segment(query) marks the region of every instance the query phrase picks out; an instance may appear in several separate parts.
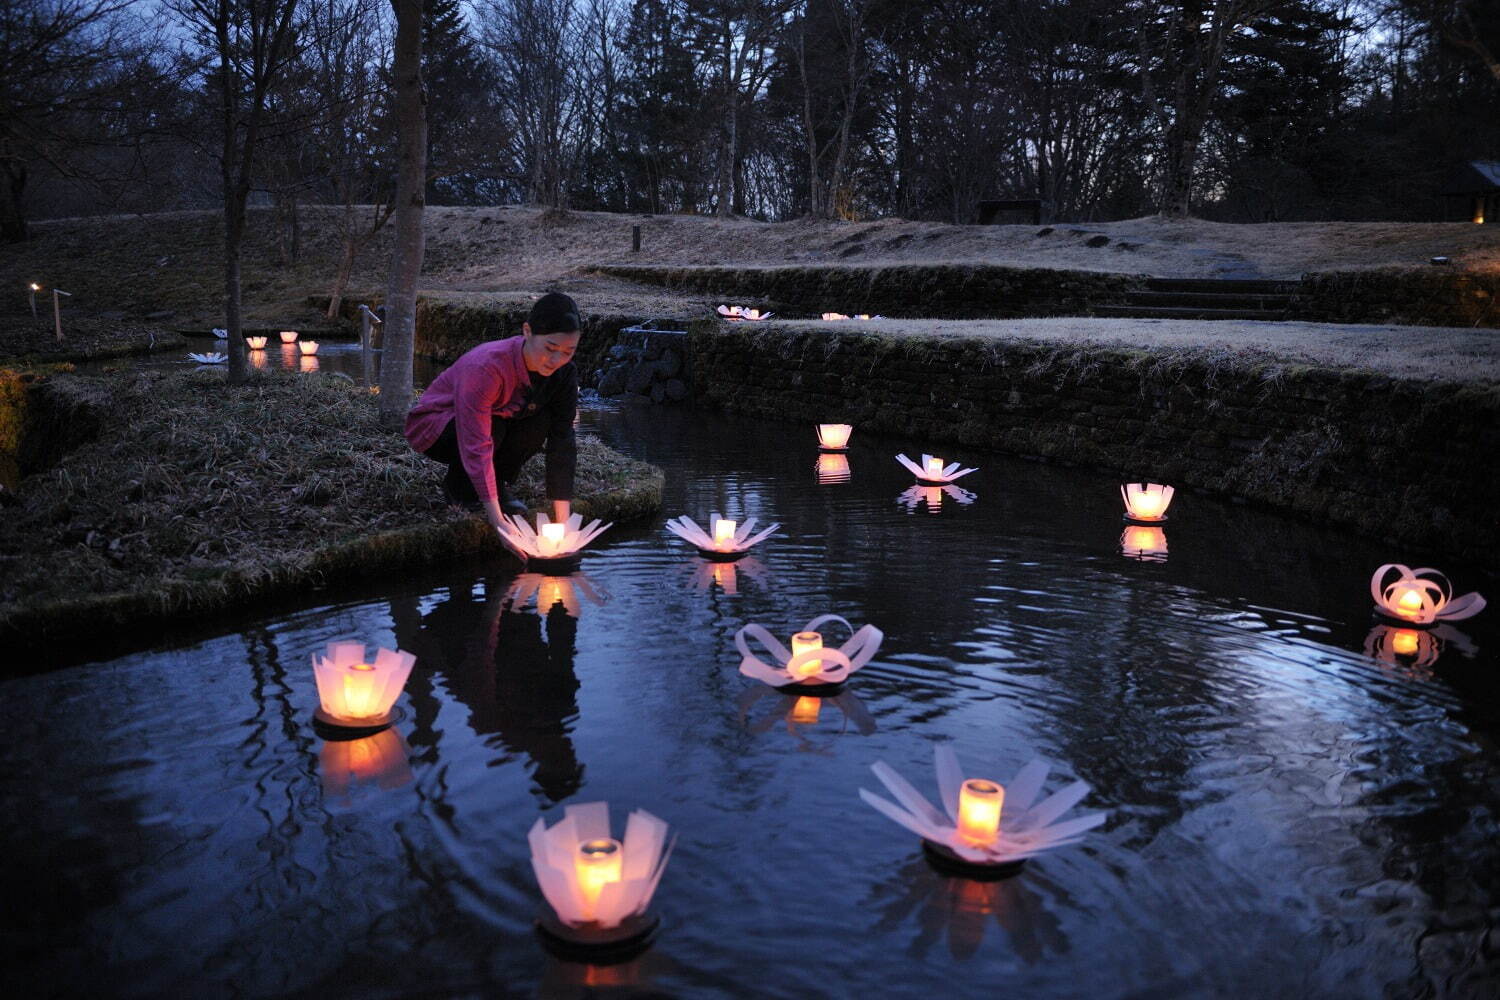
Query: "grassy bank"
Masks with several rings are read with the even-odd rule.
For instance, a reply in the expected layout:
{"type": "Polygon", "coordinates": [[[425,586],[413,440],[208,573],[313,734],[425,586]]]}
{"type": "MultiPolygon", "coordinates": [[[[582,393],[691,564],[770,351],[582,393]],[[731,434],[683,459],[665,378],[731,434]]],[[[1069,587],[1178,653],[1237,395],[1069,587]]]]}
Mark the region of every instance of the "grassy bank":
{"type": "Polygon", "coordinates": [[[11,319],[0,322],[0,361],[11,367],[47,365],[68,362],[113,358],[155,352],[188,350],[188,340],[180,334],[166,330],[155,324],[129,322],[97,316],[72,316],[64,319],[65,340],[57,341],[48,314],[48,325],[43,327],[32,324],[28,319],[11,319]]]}
{"type": "MultiPolygon", "coordinates": [[[[109,633],[143,636],[175,617],[212,614],[377,573],[478,557],[501,557],[502,549],[483,519],[451,511],[439,497],[440,466],[412,452],[402,437],[378,429],[373,397],[341,378],[267,373],[245,388],[227,389],[222,371],[142,372],[109,380],[53,375],[58,382],[95,383],[109,393],[108,415],[97,437],[22,482],[19,501],[0,526],[0,646],[35,657],[109,633]]],[[[647,516],[660,506],[661,472],[586,438],[580,442],[577,512],[618,521],[647,516]]],[[[540,458],[529,464],[516,491],[535,506],[542,500],[540,458]]]]}

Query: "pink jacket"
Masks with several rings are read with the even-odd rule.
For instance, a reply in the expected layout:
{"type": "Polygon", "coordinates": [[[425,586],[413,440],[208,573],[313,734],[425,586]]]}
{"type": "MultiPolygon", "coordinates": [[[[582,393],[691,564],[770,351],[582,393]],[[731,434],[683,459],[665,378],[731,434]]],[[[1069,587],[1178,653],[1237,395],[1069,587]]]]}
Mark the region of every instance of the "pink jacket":
{"type": "Polygon", "coordinates": [[[429,385],[407,417],[403,433],[413,448],[422,453],[433,446],[450,420],[454,421],[460,456],[482,502],[497,498],[493,460],[492,417],[512,417],[523,408],[530,379],[523,360],[521,335],[503,340],[486,342],[468,351],[429,385]]]}

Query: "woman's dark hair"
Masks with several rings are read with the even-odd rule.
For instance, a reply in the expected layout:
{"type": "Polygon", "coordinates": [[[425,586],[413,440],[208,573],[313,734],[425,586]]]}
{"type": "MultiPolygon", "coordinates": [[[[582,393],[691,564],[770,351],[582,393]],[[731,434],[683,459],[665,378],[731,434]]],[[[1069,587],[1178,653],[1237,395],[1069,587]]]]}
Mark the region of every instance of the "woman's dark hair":
{"type": "Polygon", "coordinates": [[[558,292],[545,294],[533,304],[527,321],[533,334],[540,335],[581,331],[582,325],[579,308],[574,300],[568,295],[558,292]]]}

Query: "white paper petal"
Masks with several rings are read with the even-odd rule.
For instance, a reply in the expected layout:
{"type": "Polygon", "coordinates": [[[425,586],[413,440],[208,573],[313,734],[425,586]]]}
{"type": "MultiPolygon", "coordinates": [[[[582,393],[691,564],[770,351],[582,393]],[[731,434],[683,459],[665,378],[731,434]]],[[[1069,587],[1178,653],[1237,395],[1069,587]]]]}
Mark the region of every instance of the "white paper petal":
{"type": "Polygon", "coordinates": [[[961,787],[965,780],[955,752],[950,744],[939,744],[934,749],[935,765],[942,804],[952,822],[956,825],[958,818],[961,787]]]}
{"type": "Polygon", "coordinates": [[[897,801],[917,819],[935,830],[940,830],[946,825],[941,814],[905,779],[883,762],[876,762],[871,769],[897,801]]]}

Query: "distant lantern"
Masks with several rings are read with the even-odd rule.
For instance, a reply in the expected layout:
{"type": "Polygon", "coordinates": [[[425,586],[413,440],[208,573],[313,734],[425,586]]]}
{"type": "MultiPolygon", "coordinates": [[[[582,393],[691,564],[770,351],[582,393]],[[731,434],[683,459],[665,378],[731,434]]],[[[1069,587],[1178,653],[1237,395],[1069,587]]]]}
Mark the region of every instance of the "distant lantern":
{"type": "Polygon", "coordinates": [[[307,356],[316,355],[320,346],[317,341],[305,340],[298,343],[299,349],[302,355],[307,356]]]}
{"type": "Polygon", "coordinates": [[[266,347],[267,341],[267,336],[247,336],[245,341],[249,349],[253,351],[262,351],[266,347]]]}
{"type": "Polygon", "coordinates": [[[279,332],[280,341],[284,344],[290,344],[296,342],[298,338],[298,334],[296,331],[284,330],[279,332]]]}
{"type": "Polygon", "coordinates": [[[1455,621],[1472,617],[1486,606],[1486,600],[1476,592],[1454,598],[1452,585],[1444,574],[1433,568],[1412,569],[1402,564],[1384,564],[1376,570],[1370,581],[1370,590],[1378,613],[1400,622],[1424,626],[1440,621],[1455,621]]]}
{"type": "Polygon", "coordinates": [[[976,468],[961,468],[961,463],[945,464],[942,459],[926,454],[922,455],[920,465],[903,454],[897,454],[897,461],[913,473],[919,482],[926,485],[941,486],[946,485],[976,471],[976,468]]]}
{"type": "Polygon", "coordinates": [[[1126,508],[1126,519],[1134,523],[1157,523],[1167,520],[1165,512],[1171,501],[1175,492],[1173,487],[1154,483],[1132,483],[1119,486],[1126,508]]]}
{"type": "Polygon", "coordinates": [[[833,451],[846,449],[852,432],[852,425],[844,424],[818,424],[817,429],[820,449],[833,451]]]}
{"type": "Polygon", "coordinates": [[[380,648],[372,660],[367,659],[365,643],[355,642],[329,642],[323,655],[313,654],[312,661],[320,705],[314,717],[320,727],[345,736],[364,735],[387,727],[399,717],[394,705],[402,691],[415,661],[415,656],[409,653],[380,648]]]}

